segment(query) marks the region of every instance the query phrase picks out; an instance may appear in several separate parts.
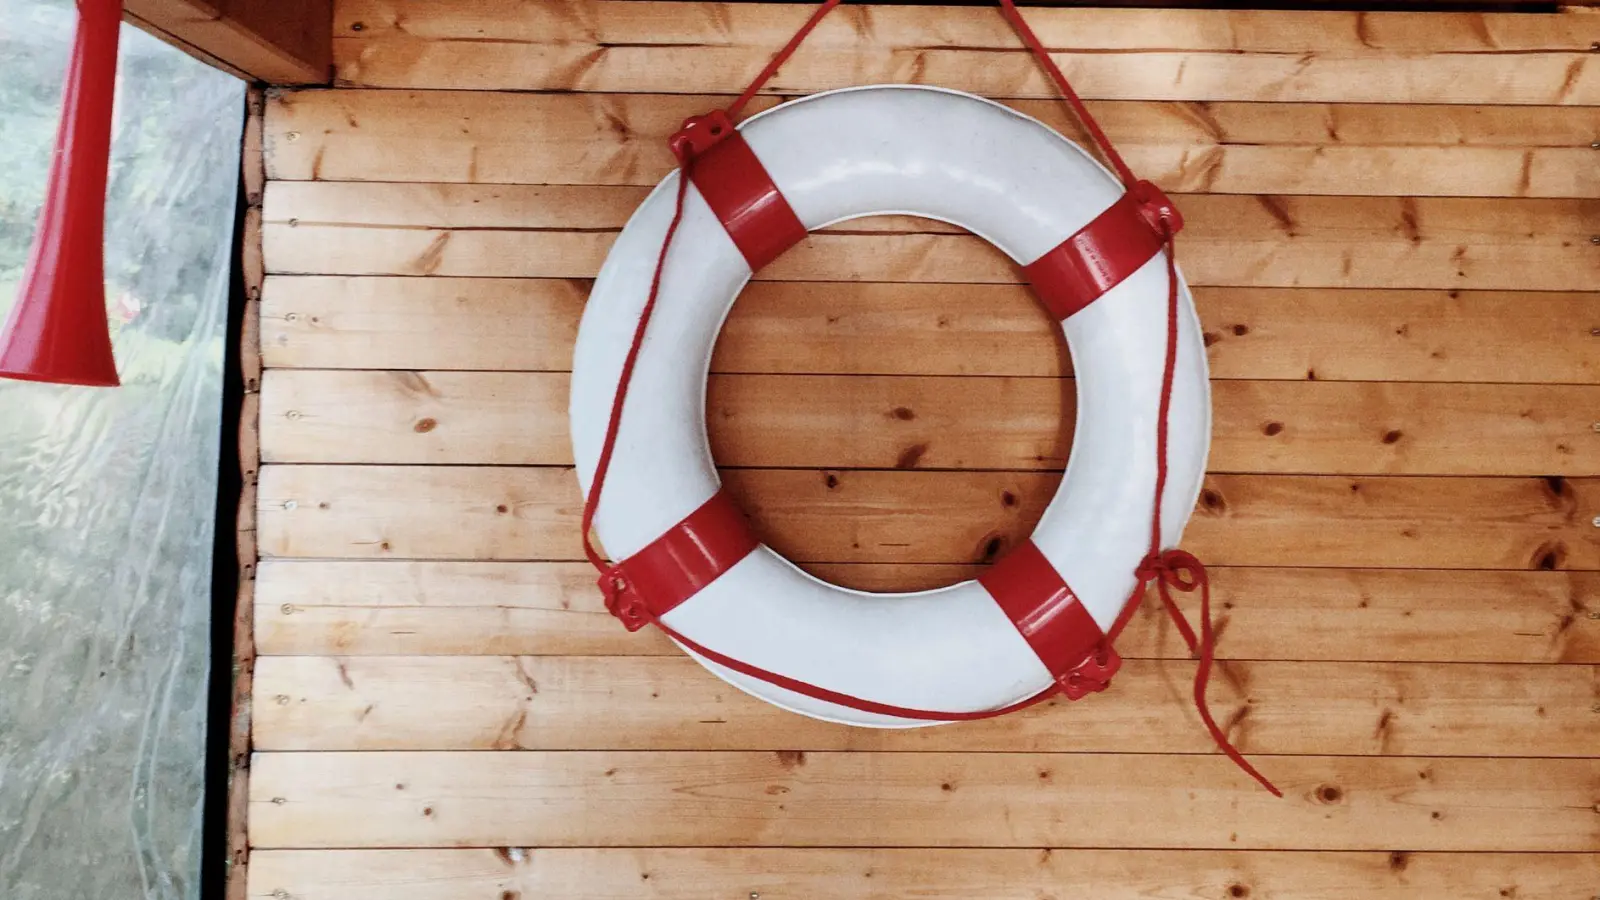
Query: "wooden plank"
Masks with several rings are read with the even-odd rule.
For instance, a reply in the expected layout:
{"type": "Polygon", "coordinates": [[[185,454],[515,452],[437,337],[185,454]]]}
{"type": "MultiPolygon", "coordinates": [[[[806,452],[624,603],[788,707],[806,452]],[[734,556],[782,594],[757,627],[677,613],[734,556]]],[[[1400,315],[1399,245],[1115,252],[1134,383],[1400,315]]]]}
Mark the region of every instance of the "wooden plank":
{"type": "MultiPolygon", "coordinates": [[[[1047,46],[1064,49],[1133,50],[1152,45],[1227,52],[1302,52],[1310,35],[1327,51],[1410,53],[1585,50],[1590,37],[1584,21],[1556,15],[1446,14],[1170,9],[1055,9],[1028,7],[1028,23],[1047,46]]],[[[528,7],[510,0],[341,0],[335,30],[369,38],[402,33],[423,40],[493,36],[505,41],[560,42],[587,39],[616,43],[678,45],[707,40],[718,45],[781,46],[815,8],[805,3],[752,8],[740,3],[642,3],[632,8],[585,0],[528,7]],[[363,21],[361,29],[345,27],[363,21]]],[[[847,6],[833,12],[807,41],[811,45],[854,47],[864,39],[905,43],[933,38],[941,45],[997,48],[1016,41],[1011,28],[989,10],[951,7],[907,8],[879,4],[871,7],[847,6]]],[[[1585,3],[1568,4],[1574,16],[1585,3]]]]}
{"type": "MultiPolygon", "coordinates": [[[[1600,577],[1592,573],[1244,568],[1216,567],[1209,571],[1221,604],[1219,658],[1600,664],[1600,611],[1589,598],[1600,596],[1600,577]]],[[[677,655],[681,652],[654,631],[627,634],[605,610],[588,563],[326,561],[263,560],[257,578],[256,648],[262,655],[677,655]]],[[[864,590],[921,590],[977,576],[980,567],[955,565],[866,566],[845,564],[807,566],[826,580],[864,590]]],[[[1117,645],[1126,658],[1184,658],[1188,652],[1173,638],[1158,604],[1142,608],[1117,645]]],[[[1177,599],[1187,615],[1194,616],[1198,602],[1183,594],[1177,599]]]]}
{"type": "Polygon", "coordinates": [[[219,61],[226,68],[270,84],[326,84],[331,78],[331,0],[125,0],[125,15],[138,26],[207,61],[219,61]]]}
{"type": "MultiPolygon", "coordinates": [[[[1233,236],[1285,239],[1397,239],[1409,243],[1445,240],[1469,243],[1541,244],[1549,239],[1588,239],[1586,223],[1600,208],[1598,199],[1251,196],[1188,194],[1177,198],[1187,218],[1181,241],[1204,241],[1233,236]]],[[[651,189],[641,186],[322,182],[272,181],[266,195],[266,222],[283,227],[345,226],[355,228],[588,231],[620,230],[651,189]]],[[[928,219],[903,216],[880,216],[854,220],[827,230],[825,234],[963,235],[962,228],[928,219]]]]}
{"type": "MultiPolygon", "coordinates": [[[[1320,381],[1600,382],[1600,344],[1590,322],[1600,322],[1600,293],[1585,294],[1197,288],[1194,293],[1207,335],[1212,378],[1301,379],[1312,373],[1320,381]]],[[[711,367],[718,373],[991,375],[1054,376],[1070,369],[1054,325],[1023,286],[757,282],[745,289],[724,326],[711,367]]],[[[274,276],[267,279],[262,309],[263,352],[270,367],[567,371],[589,281],[537,279],[274,276]]]]}
{"type": "MultiPolygon", "coordinates": [[[[1600,507],[1600,479],[1444,478],[1210,475],[1184,544],[1211,564],[1256,566],[1600,569],[1600,531],[1590,521],[1600,507]]],[[[581,506],[573,473],[563,468],[273,465],[262,470],[259,525],[262,556],[315,558],[537,560],[580,559],[576,522],[581,506]]],[[[725,470],[722,478],[764,539],[782,554],[804,562],[990,562],[1030,532],[1059,479],[1052,473],[758,470],[725,470]]]]}
{"type": "MultiPolygon", "coordinates": [[[[1600,475],[1600,435],[1592,428],[1600,400],[1600,386],[1551,386],[1376,383],[1219,381],[1212,385],[1214,417],[1210,467],[1217,472],[1335,474],[1600,475]]],[[[706,404],[713,455],[720,465],[740,467],[1060,470],[1071,449],[1076,383],[1052,378],[728,375],[711,377],[706,404]]],[[[527,373],[287,370],[270,372],[263,383],[263,458],[278,463],[382,463],[571,465],[567,412],[570,379],[563,373],[527,373]]]]}
{"type": "Polygon", "coordinates": [[[261,153],[264,98],[261,88],[251,87],[246,90],[246,119],[242,138],[240,176],[245,208],[239,244],[239,269],[245,297],[237,339],[237,372],[229,372],[241,389],[237,428],[238,495],[234,508],[234,550],[236,566],[230,652],[231,657],[226,755],[224,893],[227,900],[241,900],[248,894],[248,784],[252,728],[251,709],[255,660],[256,578],[259,559],[256,529],[258,472],[260,464],[260,389],[262,377],[259,311],[264,270],[261,261],[260,206],[265,178],[261,153]]]}
{"type": "MultiPolygon", "coordinates": [[[[1218,103],[1099,102],[1089,108],[1134,169],[1171,192],[1457,196],[1591,197],[1600,192],[1600,180],[1589,144],[1600,129],[1600,108],[1218,103]]],[[[685,118],[732,102],[727,96],[595,95],[428,91],[321,90],[278,94],[271,107],[271,177],[292,180],[652,185],[676,167],[667,142],[685,118]]],[[[1016,99],[1008,104],[1087,146],[1091,143],[1061,102],[1016,99]]],[[[750,111],[776,105],[768,98],[750,111]]]]}
{"type": "Polygon", "coordinates": [[[1285,791],[1286,799],[1273,798],[1219,756],[760,752],[266,753],[256,756],[252,781],[251,828],[256,847],[303,849],[436,846],[744,846],[1101,847],[1362,850],[1596,851],[1594,792],[1600,760],[1257,757],[1285,791]]]}
{"type": "Polygon", "coordinates": [[[1037,900],[1041,897],[1091,896],[1103,900],[1146,900],[1150,897],[1292,897],[1298,900],[1412,900],[1420,896],[1478,900],[1505,900],[1506,896],[1562,900],[1589,900],[1600,873],[1600,856],[1589,854],[1304,853],[1263,851],[982,850],[694,849],[548,849],[501,848],[450,850],[257,850],[252,859],[251,900],[282,900],[283,894],[302,900],[505,900],[505,896],[572,900],[703,900],[707,897],[756,897],[772,900],[896,900],[907,897],[1037,900]]]}
{"type": "MultiPolygon", "coordinates": [[[[1191,11],[1028,10],[1028,19],[1080,93],[1092,98],[1403,103],[1595,103],[1600,96],[1600,68],[1586,57],[1592,35],[1571,17],[1535,16],[1519,23],[1514,16],[1191,11]]],[[[530,5],[504,0],[460,4],[439,0],[351,0],[340,5],[334,27],[337,76],[342,84],[388,87],[703,93],[747,84],[809,14],[810,6],[646,3],[616,9],[601,1],[530,5]]],[[[1051,97],[1056,92],[998,14],[982,8],[922,9],[889,6],[836,11],[767,86],[770,93],[802,92],[874,82],[937,84],[992,96],[1051,97]]]]}
{"type": "MultiPolygon", "coordinates": [[[[1015,715],[951,727],[912,729],[861,729],[794,715],[729,686],[687,657],[467,657],[268,657],[258,661],[255,700],[255,746],[262,751],[440,750],[793,750],[1019,752],[1212,753],[1215,748],[1183,687],[1193,682],[1196,662],[1129,660],[1110,691],[1090,702],[1053,701],[1015,715]]],[[[1241,751],[1254,754],[1592,757],[1600,670],[1593,666],[1229,661],[1211,682],[1210,707],[1241,751]]]]}
{"type": "MultiPolygon", "coordinates": [[[[1538,290],[1590,290],[1600,279],[1600,254],[1589,240],[1587,221],[1600,214],[1600,201],[1590,200],[1189,195],[1180,199],[1189,223],[1179,243],[1185,276],[1197,285],[1538,290]]],[[[632,187],[436,185],[276,182],[267,188],[265,238],[268,271],[277,274],[587,277],[595,275],[625,218],[642,198],[644,189],[632,187]]],[[[830,232],[812,235],[755,276],[761,280],[1017,283],[1019,269],[996,249],[973,236],[931,228],[870,235],[830,232]]]]}
{"type": "Polygon", "coordinates": [[[271,276],[267,280],[262,303],[263,353],[269,366],[321,368],[438,368],[550,370],[570,369],[578,322],[590,286],[588,281],[554,280],[367,278],[271,276]]]}

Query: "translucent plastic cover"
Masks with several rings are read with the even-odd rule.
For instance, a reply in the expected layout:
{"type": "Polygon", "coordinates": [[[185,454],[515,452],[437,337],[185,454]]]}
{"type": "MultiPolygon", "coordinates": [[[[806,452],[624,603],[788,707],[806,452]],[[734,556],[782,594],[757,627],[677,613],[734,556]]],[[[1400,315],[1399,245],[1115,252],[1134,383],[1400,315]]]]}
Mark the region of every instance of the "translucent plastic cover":
{"type": "MultiPolygon", "coordinates": [[[[208,643],[223,352],[244,98],[244,84],[124,25],[107,225],[106,301],[123,388],[64,387],[0,380],[0,897],[10,900],[197,898],[210,647],[208,643]]],[[[61,81],[76,18],[72,0],[0,0],[0,317],[12,304],[42,198],[59,108],[61,81]]]]}

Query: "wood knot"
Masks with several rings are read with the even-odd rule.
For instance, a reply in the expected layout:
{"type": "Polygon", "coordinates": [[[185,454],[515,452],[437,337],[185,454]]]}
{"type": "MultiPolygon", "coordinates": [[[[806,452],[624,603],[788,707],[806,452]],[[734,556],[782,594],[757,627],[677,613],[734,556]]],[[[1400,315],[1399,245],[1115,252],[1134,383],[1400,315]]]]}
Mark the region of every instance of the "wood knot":
{"type": "Polygon", "coordinates": [[[895,468],[903,470],[912,469],[916,467],[929,448],[927,443],[917,443],[906,448],[900,453],[896,461],[895,468]]]}
{"type": "Polygon", "coordinates": [[[1315,792],[1315,796],[1318,802],[1327,805],[1339,804],[1345,798],[1342,789],[1336,785],[1330,784],[1325,784],[1318,787],[1315,792]]]}
{"type": "Polygon", "coordinates": [[[1534,551],[1533,568],[1549,571],[1560,569],[1565,563],[1568,551],[1564,543],[1558,540],[1544,542],[1534,551]]]}
{"type": "Polygon", "coordinates": [[[1284,429],[1283,423],[1274,421],[1266,423],[1262,429],[1263,434],[1270,437],[1280,434],[1284,429]]]}
{"type": "Polygon", "coordinates": [[[419,419],[414,425],[414,430],[416,433],[423,434],[433,431],[437,426],[437,422],[433,417],[419,419]]]}
{"type": "Polygon", "coordinates": [[[1234,898],[1246,898],[1250,896],[1250,889],[1247,885],[1236,883],[1229,886],[1227,890],[1228,896],[1234,898]]]}
{"type": "Polygon", "coordinates": [[[984,545],[981,552],[981,561],[986,563],[994,561],[998,556],[1003,548],[1004,544],[1004,539],[1000,536],[991,536],[984,545]]]}

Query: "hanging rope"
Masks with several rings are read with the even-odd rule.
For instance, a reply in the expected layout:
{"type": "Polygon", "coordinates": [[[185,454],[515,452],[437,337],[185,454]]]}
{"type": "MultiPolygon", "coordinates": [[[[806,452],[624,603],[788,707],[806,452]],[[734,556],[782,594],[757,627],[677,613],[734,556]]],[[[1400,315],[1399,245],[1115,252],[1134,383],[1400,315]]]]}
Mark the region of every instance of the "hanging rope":
{"type": "Polygon", "coordinates": [[[1211,598],[1209,576],[1205,566],[1191,554],[1180,549],[1161,550],[1161,528],[1164,496],[1168,475],[1168,424],[1176,368],[1179,312],[1178,282],[1175,258],[1175,234],[1163,218],[1168,281],[1166,349],[1157,425],[1157,474],[1148,552],[1136,571],[1138,582],[1126,606],[1106,636],[1113,644],[1141,604],[1152,583],[1156,586],[1164,607],[1192,654],[1199,658],[1194,685],[1194,698],[1197,711],[1215,743],[1236,765],[1275,796],[1282,797],[1282,792],[1250,763],[1234,745],[1212,715],[1206,696],[1215,654],[1215,636],[1210,607],[1211,598]],[[1173,591],[1200,592],[1200,633],[1198,638],[1171,595],[1173,591]]]}
{"type": "MultiPolygon", "coordinates": [[[[1244,758],[1212,716],[1205,698],[1215,654],[1215,632],[1211,621],[1209,576],[1200,561],[1186,551],[1160,548],[1163,501],[1168,475],[1168,425],[1177,359],[1179,300],[1173,221],[1163,214],[1161,224],[1168,283],[1165,357],[1157,424],[1157,473],[1148,552],[1136,571],[1137,586],[1105,639],[1108,645],[1121,634],[1152,585],[1156,586],[1164,608],[1198,662],[1193,694],[1200,717],[1217,745],[1232,761],[1276,796],[1283,794],[1244,758]],[[1200,631],[1197,635],[1173,599],[1172,592],[1197,592],[1201,594],[1200,631]]],[[[994,718],[1036,705],[1057,693],[1057,685],[1003,708],[971,712],[932,711],[901,707],[844,694],[755,666],[707,647],[671,628],[627,591],[619,573],[602,557],[591,539],[592,526],[615,449],[629,387],[660,290],[668,253],[681,221],[694,158],[692,149],[680,138],[670,147],[680,163],[674,213],[662,243],[648,294],[623,363],[600,455],[580,519],[585,556],[604,577],[607,610],[625,621],[648,621],[690,651],[730,670],[812,698],[869,713],[926,721],[965,721],[994,718]]],[[[1011,0],[999,0],[1002,14],[1052,80],[1128,190],[1139,182],[1011,0]]],[[[736,118],[840,0],[825,0],[786,44],[727,109],[729,119],[736,118]]]]}

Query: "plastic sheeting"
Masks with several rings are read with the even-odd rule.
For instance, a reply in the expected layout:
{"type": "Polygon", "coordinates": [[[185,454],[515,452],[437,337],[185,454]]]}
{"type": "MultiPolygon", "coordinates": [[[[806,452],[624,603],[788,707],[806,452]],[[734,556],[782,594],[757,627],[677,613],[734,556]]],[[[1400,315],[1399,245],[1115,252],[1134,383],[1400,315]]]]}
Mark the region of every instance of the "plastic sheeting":
{"type": "MultiPolygon", "coordinates": [[[[8,900],[114,900],[197,897],[201,839],[213,541],[225,323],[245,85],[124,25],[107,229],[107,300],[123,387],[115,390],[59,387],[0,380],[0,896],[8,900]]],[[[72,0],[0,0],[0,316],[12,302],[42,196],[57,117],[62,73],[76,20],[72,0]]]]}

